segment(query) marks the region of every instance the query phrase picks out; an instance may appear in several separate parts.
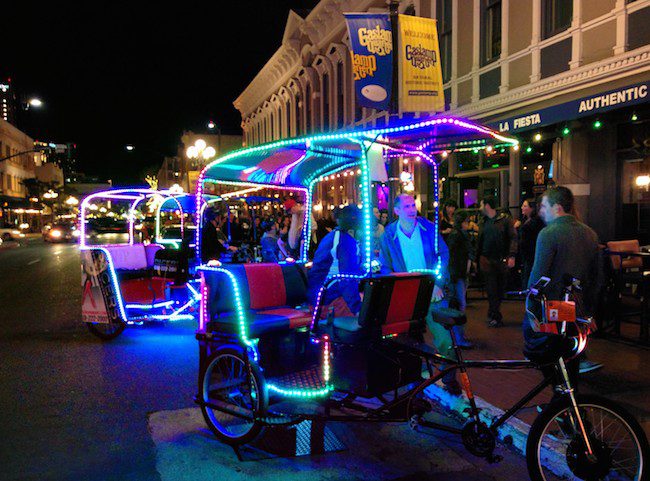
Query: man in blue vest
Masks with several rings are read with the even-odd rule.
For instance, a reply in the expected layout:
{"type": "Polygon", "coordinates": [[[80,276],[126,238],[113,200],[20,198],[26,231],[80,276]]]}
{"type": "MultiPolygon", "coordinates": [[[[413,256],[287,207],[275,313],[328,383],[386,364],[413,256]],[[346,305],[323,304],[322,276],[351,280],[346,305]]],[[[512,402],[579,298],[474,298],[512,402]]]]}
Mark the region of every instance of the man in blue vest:
{"type": "MultiPolygon", "coordinates": [[[[381,265],[381,272],[385,274],[397,272],[434,271],[440,262],[440,273],[436,278],[432,299],[432,305],[445,303],[443,289],[446,283],[449,254],[448,248],[432,222],[418,215],[417,208],[413,196],[402,194],[395,199],[394,212],[398,216],[398,220],[386,226],[381,241],[379,258],[381,265]]],[[[434,345],[441,355],[454,358],[450,335],[443,326],[433,320],[431,311],[427,317],[427,325],[434,338],[434,345]]],[[[443,381],[449,391],[455,394],[460,394],[460,387],[453,372],[444,377],[443,381]]]]}

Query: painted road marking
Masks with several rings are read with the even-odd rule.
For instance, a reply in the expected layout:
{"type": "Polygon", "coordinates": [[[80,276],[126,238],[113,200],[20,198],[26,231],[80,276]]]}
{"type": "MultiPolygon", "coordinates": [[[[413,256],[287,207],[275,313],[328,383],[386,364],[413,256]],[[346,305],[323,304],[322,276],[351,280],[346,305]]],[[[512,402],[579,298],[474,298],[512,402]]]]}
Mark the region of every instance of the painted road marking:
{"type": "MultiPolygon", "coordinates": [[[[356,423],[328,423],[348,449],[323,455],[249,460],[240,462],[232,449],[215,438],[206,425],[198,407],[151,413],[148,419],[149,429],[156,448],[156,467],[162,481],[193,481],[279,479],[286,481],[304,481],[307,477],[312,481],[328,480],[371,479],[384,480],[435,473],[455,473],[476,468],[441,441],[440,437],[429,436],[412,431],[406,424],[356,423]]],[[[451,475],[456,480],[458,475],[451,475]]]]}
{"type": "Polygon", "coordinates": [[[41,259],[39,258],[37,259],[35,259],[27,263],[27,265],[32,265],[41,261],[41,259]]]}

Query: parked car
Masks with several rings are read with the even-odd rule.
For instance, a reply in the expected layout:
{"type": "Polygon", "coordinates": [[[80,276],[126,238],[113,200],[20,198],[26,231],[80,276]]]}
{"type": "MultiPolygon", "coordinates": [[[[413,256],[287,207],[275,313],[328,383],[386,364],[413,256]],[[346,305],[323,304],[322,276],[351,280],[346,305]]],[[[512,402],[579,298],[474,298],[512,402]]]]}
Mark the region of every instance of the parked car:
{"type": "Polygon", "coordinates": [[[81,233],[74,224],[66,223],[59,223],[57,224],[53,224],[50,228],[43,232],[43,237],[46,242],[75,242],[81,233]]]}
{"type": "Polygon", "coordinates": [[[20,239],[25,237],[25,235],[18,227],[14,226],[7,227],[0,227],[0,238],[4,241],[16,241],[20,239]]]}

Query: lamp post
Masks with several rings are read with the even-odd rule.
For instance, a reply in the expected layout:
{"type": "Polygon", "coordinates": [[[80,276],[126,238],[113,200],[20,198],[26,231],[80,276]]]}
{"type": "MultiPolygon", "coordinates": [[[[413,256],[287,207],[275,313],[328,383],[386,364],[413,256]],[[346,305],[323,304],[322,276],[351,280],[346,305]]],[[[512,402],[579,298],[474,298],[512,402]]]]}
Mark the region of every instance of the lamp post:
{"type": "MultiPolygon", "coordinates": [[[[195,170],[195,168],[201,169],[201,161],[208,161],[216,156],[216,151],[213,146],[208,146],[205,140],[198,138],[193,145],[189,146],[186,150],[186,157],[192,161],[192,169],[187,170],[195,170]]],[[[190,190],[188,185],[188,192],[190,190]]],[[[188,183],[189,185],[189,177],[188,179],[188,183]]]]}
{"type": "Polygon", "coordinates": [[[46,203],[50,207],[51,211],[51,222],[54,223],[54,207],[55,199],[58,198],[59,194],[51,189],[49,190],[43,194],[43,198],[45,199],[46,203]]]}

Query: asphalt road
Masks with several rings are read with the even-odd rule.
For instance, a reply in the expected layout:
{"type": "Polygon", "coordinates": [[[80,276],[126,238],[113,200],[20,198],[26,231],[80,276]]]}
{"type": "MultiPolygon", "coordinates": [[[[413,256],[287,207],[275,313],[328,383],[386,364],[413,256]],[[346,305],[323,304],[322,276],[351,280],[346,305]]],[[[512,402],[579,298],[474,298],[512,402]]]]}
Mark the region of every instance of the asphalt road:
{"type": "Polygon", "coordinates": [[[466,453],[458,440],[447,436],[424,436],[397,425],[338,425],[348,448],[345,452],[309,457],[238,462],[233,451],[216,441],[206,429],[192,400],[196,390],[197,349],[193,322],[128,329],[114,341],[103,343],[90,334],[80,322],[80,272],[78,251],[75,245],[46,245],[39,238],[12,249],[0,249],[0,480],[98,480],[257,479],[285,479],[288,472],[298,479],[389,479],[484,480],[527,479],[522,457],[500,448],[506,460],[495,466],[466,453]]]}

